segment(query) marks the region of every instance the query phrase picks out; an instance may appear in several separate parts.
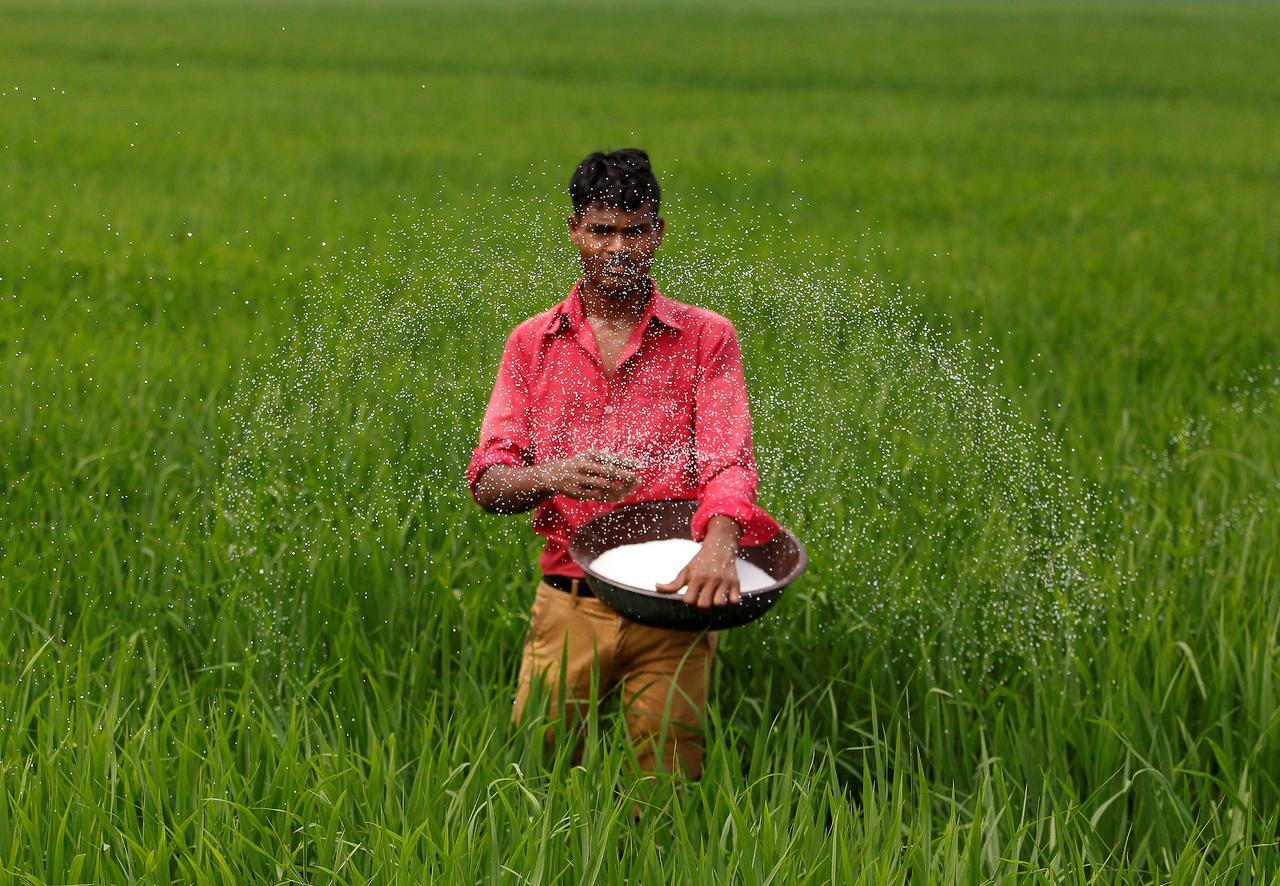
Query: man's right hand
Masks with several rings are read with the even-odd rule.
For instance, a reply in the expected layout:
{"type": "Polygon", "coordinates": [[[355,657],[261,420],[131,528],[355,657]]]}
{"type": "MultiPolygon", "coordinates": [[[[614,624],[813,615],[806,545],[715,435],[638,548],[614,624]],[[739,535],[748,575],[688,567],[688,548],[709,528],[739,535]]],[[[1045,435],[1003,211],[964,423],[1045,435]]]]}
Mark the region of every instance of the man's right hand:
{"type": "Polygon", "coordinates": [[[567,459],[531,466],[496,464],[489,467],[481,475],[474,490],[475,500],[487,511],[506,514],[527,511],[545,499],[557,494],[580,500],[612,502],[620,500],[639,486],[640,480],[637,472],[641,466],[637,461],[601,450],[590,450],[567,459]]]}
{"type": "Polygon", "coordinates": [[[557,494],[580,500],[611,502],[619,501],[640,486],[639,464],[636,460],[601,450],[589,450],[572,457],[536,466],[541,479],[550,494],[557,494]]]}

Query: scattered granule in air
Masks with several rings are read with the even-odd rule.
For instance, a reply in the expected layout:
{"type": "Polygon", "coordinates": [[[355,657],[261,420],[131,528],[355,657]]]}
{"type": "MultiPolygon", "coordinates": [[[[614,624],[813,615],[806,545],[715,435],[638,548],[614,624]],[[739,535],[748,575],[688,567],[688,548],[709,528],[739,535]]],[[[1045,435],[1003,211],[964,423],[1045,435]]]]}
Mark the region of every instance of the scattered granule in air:
{"type": "MultiPolygon", "coordinates": [[[[953,330],[932,328],[908,291],[792,235],[762,204],[723,207],[712,194],[686,191],[670,210],[683,233],[660,251],[653,275],[665,295],[730,317],[741,339],[760,480],[760,505],[805,540],[816,567],[792,594],[825,629],[914,660],[923,649],[969,673],[994,672],[1004,662],[1041,670],[1074,660],[1077,639],[1143,612],[1125,565],[1109,554],[1128,542],[1122,502],[1073,470],[1055,433],[1024,418],[995,382],[998,355],[989,344],[953,340],[953,330]],[[749,226],[732,239],[721,235],[728,220],[749,226]]],[[[312,271],[296,322],[271,353],[247,366],[226,409],[225,459],[217,493],[245,629],[257,637],[257,650],[303,661],[299,629],[311,577],[347,557],[368,564],[396,562],[410,580],[457,590],[475,574],[509,567],[502,552],[530,541],[529,518],[488,521],[470,499],[464,475],[504,343],[512,327],[564,298],[576,275],[558,213],[535,188],[516,185],[506,194],[476,192],[462,215],[442,213],[405,201],[378,236],[332,255],[312,271]],[[452,555],[456,537],[475,550],[473,565],[459,572],[452,555]]],[[[621,421],[606,448],[654,457],[634,427],[621,421]]],[[[691,552],[655,581],[672,580],[691,552]]]]}

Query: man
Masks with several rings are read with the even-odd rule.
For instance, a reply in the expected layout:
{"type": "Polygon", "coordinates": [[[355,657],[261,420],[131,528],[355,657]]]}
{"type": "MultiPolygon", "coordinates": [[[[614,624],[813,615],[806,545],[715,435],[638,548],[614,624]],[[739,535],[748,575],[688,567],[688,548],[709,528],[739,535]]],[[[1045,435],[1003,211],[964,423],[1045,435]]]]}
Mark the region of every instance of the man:
{"type": "Polygon", "coordinates": [[[564,302],[519,324],[508,339],[468,473],[473,499],[488,512],[513,513],[533,509],[533,529],[547,539],[540,561],[543,579],[538,585],[518,678],[514,718],[521,719],[535,681],[540,680],[566,717],[580,717],[595,674],[601,693],[620,683],[627,727],[643,771],[682,768],[693,779],[701,774],[703,743],[700,727],[716,635],[656,629],[624,620],[595,597],[566,550],[573,531],[591,517],[624,503],[661,499],[698,499],[689,535],[703,544],[694,559],[657,590],[673,593],[685,588],[684,603],[703,608],[737,604],[740,592],[735,565],[737,546],[767,543],[779,526],[755,504],[757,477],[741,358],[734,325],[717,313],[665,298],[647,274],[664,232],[659,186],[645,151],[626,149],[589,155],[575,170],[568,188],[573,205],[567,232],[580,254],[582,275],[564,302]]]}

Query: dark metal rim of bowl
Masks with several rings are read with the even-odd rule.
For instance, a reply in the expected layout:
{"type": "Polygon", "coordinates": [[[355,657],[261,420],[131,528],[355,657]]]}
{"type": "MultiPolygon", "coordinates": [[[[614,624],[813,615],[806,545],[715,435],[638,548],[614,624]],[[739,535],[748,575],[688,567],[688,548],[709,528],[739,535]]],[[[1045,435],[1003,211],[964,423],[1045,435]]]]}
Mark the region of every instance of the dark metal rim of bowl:
{"type": "Polygon", "coordinates": [[[785,587],[802,573],[807,564],[807,552],[797,537],[784,527],[770,542],[763,545],[740,547],[739,557],[758,566],[776,579],[764,588],[742,593],[742,602],[731,606],[716,606],[708,610],[690,606],[679,596],[630,586],[609,580],[592,570],[589,565],[604,551],[620,545],[672,538],[687,538],[689,524],[698,506],[697,500],[680,500],[653,501],[624,505],[591,518],[575,532],[569,547],[570,556],[584,572],[592,589],[605,603],[628,619],[650,626],[693,631],[714,630],[744,625],[760,617],[780,598],[785,587]]]}

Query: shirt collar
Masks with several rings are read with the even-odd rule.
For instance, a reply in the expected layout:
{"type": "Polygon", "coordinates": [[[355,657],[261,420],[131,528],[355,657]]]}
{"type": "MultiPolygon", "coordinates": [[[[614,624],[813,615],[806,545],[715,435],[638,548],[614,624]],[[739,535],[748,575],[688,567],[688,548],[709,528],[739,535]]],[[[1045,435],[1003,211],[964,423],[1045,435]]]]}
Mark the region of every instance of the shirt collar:
{"type": "MultiPolygon", "coordinates": [[[[568,296],[554,308],[544,330],[544,335],[554,334],[566,328],[576,331],[585,317],[580,291],[583,280],[579,279],[574,285],[568,296]]],[[[645,327],[652,319],[678,332],[683,330],[683,324],[678,316],[674,302],[660,293],[654,281],[649,279],[651,294],[640,321],[645,327]]]]}

